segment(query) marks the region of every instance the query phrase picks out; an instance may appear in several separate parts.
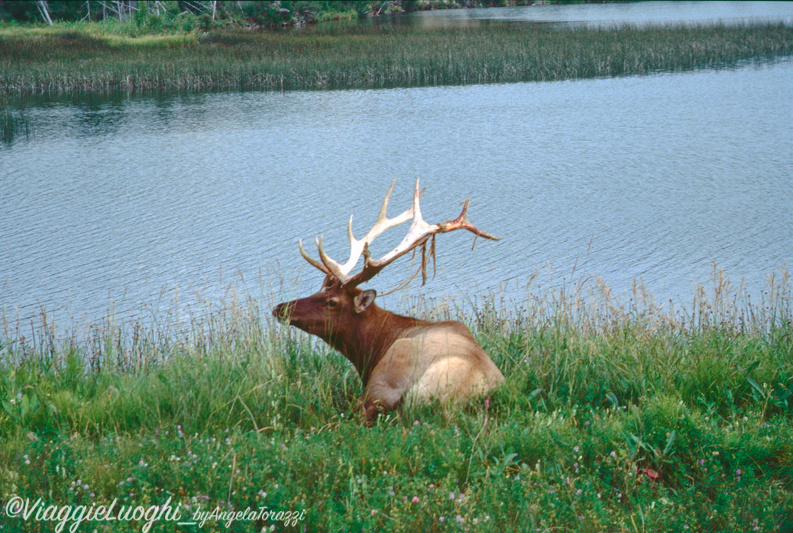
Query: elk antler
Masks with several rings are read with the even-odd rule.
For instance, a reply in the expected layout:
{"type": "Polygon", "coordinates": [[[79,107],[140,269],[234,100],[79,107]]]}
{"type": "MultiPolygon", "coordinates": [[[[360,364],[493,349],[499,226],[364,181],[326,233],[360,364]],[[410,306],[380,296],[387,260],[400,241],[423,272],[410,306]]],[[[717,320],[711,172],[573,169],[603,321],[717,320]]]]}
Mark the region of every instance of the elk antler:
{"type": "MultiPolygon", "coordinates": [[[[348,233],[351,249],[350,259],[343,266],[325,254],[322,246],[322,238],[318,237],[316,241],[321,263],[308,256],[302,246],[302,240],[299,244],[301,255],[311,264],[329,276],[337,279],[342,285],[356,286],[371,279],[390,263],[409,252],[418,248],[422,248],[422,272],[426,273],[426,244],[429,239],[440,233],[445,233],[459,229],[465,229],[479,236],[493,240],[500,240],[476,227],[466,220],[469,200],[465,201],[462,211],[457,218],[437,224],[430,225],[422,218],[419,203],[422,193],[417,179],[411,208],[395,218],[388,219],[386,214],[389,197],[395,185],[396,178],[389,188],[384,200],[376,223],[363,239],[354,239],[352,231],[352,216],[348,225],[348,233]],[[393,250],[377,260],[371,259],[369,247],[376,237],[388,229],[412,219],[412,223],[407,234],[399,245],[393,250]],[[364,256],[364,265],[362,271],[352,276],[348,275],[362,255],[364,256]]],[[[434,241],[429,255],[434,256],[434,241]]]]}
{"type": "Polygon", "coordinates": [[[326,274],[335,278],[344,283],[350,279],[349,273],[357,263],[367,246],[378,236],[390,228],[405,222],[413,217],[413,207],[396,217],[389,220],[386,215],[388,202],[396,182],[396,177],[387,192],[380,210],[376,223],[363,239],[355,239],[352,230],[353,215],[351,216],[348,225],[348,236],[351,248],[350,258],[343,266],[326,255],[322,247],[322,237],[317,237],[316,242],[322,263],[318,262],[307,255],[302,246],[302,241],[298,242],[301,254],[308,262],[326,274]]]}

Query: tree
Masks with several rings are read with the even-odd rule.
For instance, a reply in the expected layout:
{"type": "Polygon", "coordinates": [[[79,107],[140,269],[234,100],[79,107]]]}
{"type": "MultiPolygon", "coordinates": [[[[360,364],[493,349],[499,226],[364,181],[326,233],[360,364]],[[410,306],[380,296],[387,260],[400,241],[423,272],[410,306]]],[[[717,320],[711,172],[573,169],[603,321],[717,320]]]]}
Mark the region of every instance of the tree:
{"type": "Polygon", "coordinates": [[[36,5],[43,19],[51,26],[54,25],[51,18],[49,12],[48,4],[46,0],[36,0],[36,5]]]}

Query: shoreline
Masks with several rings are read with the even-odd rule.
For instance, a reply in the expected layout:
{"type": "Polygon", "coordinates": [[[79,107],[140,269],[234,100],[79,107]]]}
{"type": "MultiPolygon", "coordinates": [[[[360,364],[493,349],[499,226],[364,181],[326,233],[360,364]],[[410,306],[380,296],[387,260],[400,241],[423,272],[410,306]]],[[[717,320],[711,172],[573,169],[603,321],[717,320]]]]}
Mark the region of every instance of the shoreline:
{"type": "Polygon", "coordinates": [[[793,55],[793,28],[776,23],[742,28],[721,26],[697,27],[589,29],[552,29],[496,22],[479,28],[421,29],[406,27],[337,28],[280,34],[267,32],[213,31],[206,33],[135,37],[99,36],[80,29],[44,29],[31,32],[0,30],[0,93],[8,98],[33,94],[86,94],[167,92],[328,90],[411,87],[568,80],[684,71],[707,68],[729,68],[746,61],[771,61],[793,55]]]}

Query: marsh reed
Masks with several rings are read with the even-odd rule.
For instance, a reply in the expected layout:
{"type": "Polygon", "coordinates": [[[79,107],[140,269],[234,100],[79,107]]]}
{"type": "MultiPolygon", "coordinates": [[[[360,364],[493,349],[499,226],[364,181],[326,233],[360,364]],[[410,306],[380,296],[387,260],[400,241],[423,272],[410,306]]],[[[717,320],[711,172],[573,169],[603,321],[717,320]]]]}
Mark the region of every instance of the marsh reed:
{"type": "Polygon", "coordinates": [[[257,32],[218,32],[153,36],[133,38],[89,33],[81,29],[26,32],[12,28],[0,31],[0,90],[11,94],[128,91],[285,90],[338,89],[500,83],[591,78],[679,71],[703,68],[728,68],[747,60],[764,61],[787,56],[793,51],[793,28],[782,25],[647,28],[623,27],[612,29],[556,29],[528,25],[491,23],[478,28],[427,29],[395,26],[368,27],[358,26],[285,33],[257,32]]]}

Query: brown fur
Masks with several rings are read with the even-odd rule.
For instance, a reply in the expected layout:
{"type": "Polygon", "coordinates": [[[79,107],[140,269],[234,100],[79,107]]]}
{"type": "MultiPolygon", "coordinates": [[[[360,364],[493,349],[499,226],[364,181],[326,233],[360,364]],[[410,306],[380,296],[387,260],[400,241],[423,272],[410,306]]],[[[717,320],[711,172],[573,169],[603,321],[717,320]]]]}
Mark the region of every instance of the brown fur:
{"type": "Polygon", "coordinates": [[[501,384],[505,377],[474,339],[466,326],[458,321],[431,322],[398,315],[374,305],[375,291],[333,284],[306,298],[277,305],[273,310],[273,315],[298,328],[321,338],[352,361],[361,376],[365,390],[363,401],[363,408],[367,423],[371,423],[379,410],[393,410],[404,402],[422,402],[434,398],[442,400],[459,400],[484,393],[501,384]]]}

